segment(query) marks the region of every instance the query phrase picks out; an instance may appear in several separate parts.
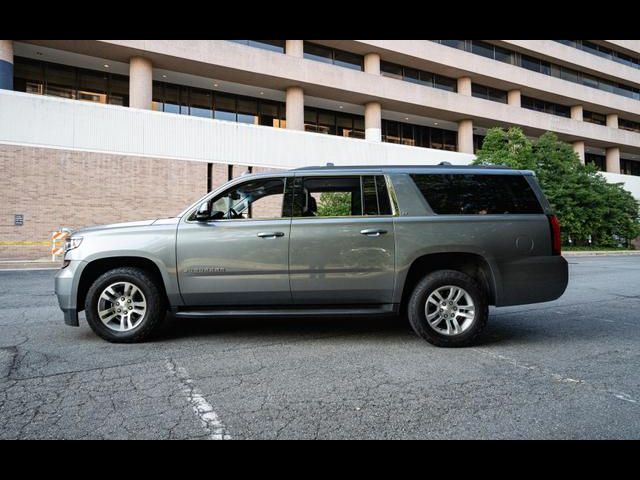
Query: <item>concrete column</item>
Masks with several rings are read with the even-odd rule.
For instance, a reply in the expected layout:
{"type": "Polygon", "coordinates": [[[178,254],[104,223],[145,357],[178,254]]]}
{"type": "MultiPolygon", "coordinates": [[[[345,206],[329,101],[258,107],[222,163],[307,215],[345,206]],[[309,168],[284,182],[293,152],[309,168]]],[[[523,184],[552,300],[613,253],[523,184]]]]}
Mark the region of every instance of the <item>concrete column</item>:
{"type": "Polygon", "coordinates": [[[380,142],[382,141],[381,128],[381,104],[378,102],[370,102],[365,104],[365,139],[371,141],[380,142]]]}
{"type": "Polygon", "coordinates": [[[304,45],[303,40],[286,40],[285,49],[285,53],[294,57],[303,58],[304,54],[304,45]]]}
{"type": "Polygon", "coordinates": [[[130,103],[130,107],[134,108],[151,110],[152,106],[153,90],[152,63],[149,59],[141,57],[132,57],[130,60],[130,76],[129,81],[130,103]]]}
{"type": "Polygon", "coordinates": [[[13,44],[13,40],[0,40],[0,89],[13,90],[13,67],[14,61],[13,44]]]}
{"type": "Polygon", "coordinates": [[[609,127],[614,128],[618,128],[618,114],[607,114],[606,119],[606,126],[609,127]]]}
{"type": "Polygon", "coordinates": [[[584,141],[576,141],[572,144],[574,152],[578,154],[580,161],[584,166],[585,162],[585,145],[584,141]]]}
{"type": "Polygon", "coordinates": [[[606,149],[606,171],[613,173],[620,173],[620,149],[617,147],[611,147],[606,149]]]}
{"type": "Polygon", "coordinates": [[[380,73],[380,55],[376,53],[370,53],[365,55],[364,60],[364,72],[379,75],[380,73]]]}
{"type": "Polygon", "coordinates": [[[508,105],[512,106],[521,107],[521,91],[519,90],[511,90],[507,92],[507,101],[508,105]]]}
{"type": "Polygon", "coordinates": [[[571,118],[572,120],[583,121],[583,106],[581,105],[575,105],[571,107],[571,118]]]}
{"type": "Polygon", "coordinates": [[[470,119],[465,119],[458,122],[458,152],[463,153],[467,153],[474,154],[473,141],[473,121],[470,119]]]}
{"type": "Polygon", "coordinates": [[[457,79],[457,93],[468,96],[472,96],[472,82],[470,77],[461,77],[457,79]]]}
{"type": "Polygon", "coordinates": [[[293,86],[286,89],[286,128],[288,129],[304,131],[304,93],[301,87],[293,86]]]}

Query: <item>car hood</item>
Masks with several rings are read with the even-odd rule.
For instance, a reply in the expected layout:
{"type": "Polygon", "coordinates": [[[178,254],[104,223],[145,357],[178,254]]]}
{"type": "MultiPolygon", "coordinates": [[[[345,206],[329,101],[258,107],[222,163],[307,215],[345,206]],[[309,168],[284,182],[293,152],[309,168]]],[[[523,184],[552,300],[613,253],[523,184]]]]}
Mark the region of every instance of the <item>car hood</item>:
{"type": "Polygon", "coordinates": [[[72,235],[76,235],[81,236],[88,233],[116,229],[122,229],[134,227],[139,227],[150,226],[156,224],[160,224],[165,225],[175,223],[179,220],[177,217],[173,218],[163,218],[119,223],[100,225],[93,226],[80,229],[73,231],[72,235]]]}

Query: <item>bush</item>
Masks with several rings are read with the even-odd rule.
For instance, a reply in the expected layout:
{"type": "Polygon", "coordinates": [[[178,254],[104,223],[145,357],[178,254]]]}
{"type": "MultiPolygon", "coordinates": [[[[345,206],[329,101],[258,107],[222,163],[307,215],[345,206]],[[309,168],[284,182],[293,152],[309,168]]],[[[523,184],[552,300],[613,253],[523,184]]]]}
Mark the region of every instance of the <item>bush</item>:
{"type": "Polygon", "coordinates": [[[608,183],[594,166],[582,164],[570,145],[558,140],[554,133],[548,131],[537,140],[531,140],[525,136],[521,129],[513,127],[506,131],[501,128],[493,128],[488,131],[481,149],[477,153],[475,164],[505,165],[513,168],[533,170],[541,186],[561,223],[563,244],[568,244],[570,238],[573,245],[589,245],[588,239],[591,234],[592,245],[605,247],[628,246],[630,241],[640,235],[639,206],[634,197],[619,184],[608,183]]]}

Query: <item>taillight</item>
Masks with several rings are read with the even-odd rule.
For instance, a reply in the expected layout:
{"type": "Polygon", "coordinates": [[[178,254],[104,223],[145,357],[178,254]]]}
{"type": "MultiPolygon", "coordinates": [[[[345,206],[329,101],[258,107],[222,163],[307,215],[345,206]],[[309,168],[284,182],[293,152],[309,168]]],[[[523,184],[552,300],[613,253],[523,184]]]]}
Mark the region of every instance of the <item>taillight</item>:
{"type": "Polygon", "coordinates": [[[552,251],[552,255],[561,255],[561,246],[560,225],[558,219],[555,215],[548,215],[550,227],[551,235],[552,251]]]}

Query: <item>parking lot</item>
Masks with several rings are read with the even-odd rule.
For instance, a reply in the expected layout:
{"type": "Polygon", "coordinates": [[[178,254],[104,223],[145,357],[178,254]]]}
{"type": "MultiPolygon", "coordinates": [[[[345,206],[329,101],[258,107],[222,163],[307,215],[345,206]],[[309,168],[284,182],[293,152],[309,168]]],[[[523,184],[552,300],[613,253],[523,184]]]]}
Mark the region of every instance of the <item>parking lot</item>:
{"type": "Polygon", "coordinates": [[[493,310],[481,343],[470,349],[437,349],[416,337],[403,319],[315,319],[169,320],[157,338],[142,345],[114,345],[97,338],[83,320],[80,328],[65,327],[53,291],[53,271],[0,271],[0,438],[187,438],[191,439],[358,438],[640,438],[640,256],[611,256],[607,257],[570,257],[570,285],[565,295],[556,302],[493,310]]]}

